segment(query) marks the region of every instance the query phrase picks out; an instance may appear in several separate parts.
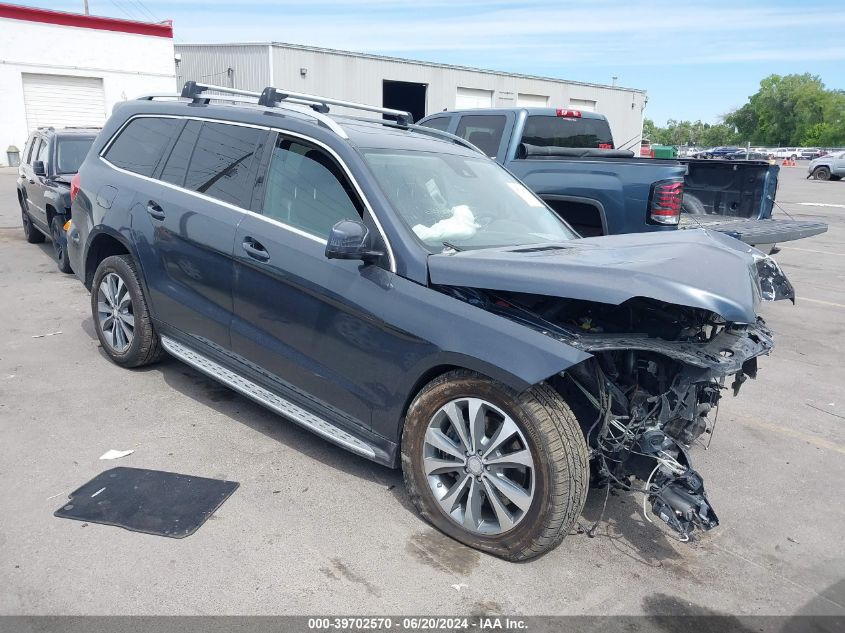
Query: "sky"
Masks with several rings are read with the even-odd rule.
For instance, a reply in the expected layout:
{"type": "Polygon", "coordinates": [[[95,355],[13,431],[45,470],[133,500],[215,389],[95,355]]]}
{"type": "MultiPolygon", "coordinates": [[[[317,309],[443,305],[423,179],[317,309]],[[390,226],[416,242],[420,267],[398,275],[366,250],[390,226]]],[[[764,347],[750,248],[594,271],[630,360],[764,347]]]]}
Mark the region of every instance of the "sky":
{"type": "MultiPolygon", "coordinates": [[[[662,126],[669,119],[688,119],[716,123],[723,115],[744,104],[766,75],[810,72],[820,76],[828,88],[845,89],[845,7],[843,0],[704,0],[686,2],[682,0],[505,1],[435,0],[218,0],[88,0],[92,14],[152,21],[172,19],[177,43],[278,41],[605,84],[617,75],[619,85],[647,90],[649,99],[644,115],[662,126]]],[[[83,0],[17,0],[18,4],[81,12],[83,0]]]]}

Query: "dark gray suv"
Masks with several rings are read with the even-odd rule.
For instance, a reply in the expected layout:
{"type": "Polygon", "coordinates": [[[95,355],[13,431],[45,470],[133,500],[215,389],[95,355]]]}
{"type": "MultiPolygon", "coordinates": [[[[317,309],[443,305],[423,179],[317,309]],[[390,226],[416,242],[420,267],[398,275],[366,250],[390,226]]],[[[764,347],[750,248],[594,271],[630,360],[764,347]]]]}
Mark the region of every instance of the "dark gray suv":
{"type": "Polygon", "coordinates": [[[51,238],[58,268],[65,273],[72,273],[66,253],[66,242],[65,225],[71,216],[71,181],[88,152],[99,130],[91,128],[72,128],[56,129],[49,127],[38,129],[31,133],[26,143],[18,173],[17,192],[24,234],[29,243],[42,243],[46,235],[51,238]]]}
{"type": "Polygon", "coordinates": [[[166,352],[323,437],[375,462],[403,469],[409,495],[423,516],[444,532],[469,545],[511,560],[528,559],[556,546],[581,514],[589,483],[644,493],[653,512],[683,536],[718,523],[689,455],[690,445],[713,425],[708,419],[730,375],[735,392],[756,370],[756,358],[772,350],[772,336],[755,312],[761,299],[793,298],[792,288],[772,259],[732,238],[699,230],[582,239],[507,171],[456,136],[411,125],[405,113],[266,89],[255,104],[238,103],[259,95],[188,83],[180,99],[150,97],[125,103],[112,115],[80,170],[68,248],[74,270],[91,291],[92,312],[102,347],[117,364],[134,368],[156,361],[166,352]],[[326,116],[330,104],[375,111],[396,121],[326,116]]]}

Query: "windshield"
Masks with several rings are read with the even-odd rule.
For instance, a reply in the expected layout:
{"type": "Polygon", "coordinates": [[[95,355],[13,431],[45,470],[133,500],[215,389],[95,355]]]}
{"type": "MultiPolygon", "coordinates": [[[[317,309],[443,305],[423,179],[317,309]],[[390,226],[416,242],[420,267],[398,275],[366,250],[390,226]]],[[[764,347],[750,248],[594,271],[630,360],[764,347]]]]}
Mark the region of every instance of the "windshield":
{"type": "Polygon", "coordinates": [[[503,246],[512,246],[569,240],[578,237],[539,198],[495,162],[484,158],[399,150],[367,150],[362,153],[384,193],[416,237],[432,252],[439,252],[452,246],[460,250],[503,246]]]}
{"type": "Polygon", "coordinates": [[[581,118],[574,118],[540,115],[527,116],[522,139],[522,143],[538,146],[549,147],[578,148],[613,149],[613,141],[610,129],[607,121],[603,119],[581,118]]]}
{"type": "Polygon", "coordinates": [[[78,171],[90,148],[95,138],[74,138],[72,139],[59,139],[57,149],[57,168],[56,170],[58,174],[73,174],[78,171]]]}

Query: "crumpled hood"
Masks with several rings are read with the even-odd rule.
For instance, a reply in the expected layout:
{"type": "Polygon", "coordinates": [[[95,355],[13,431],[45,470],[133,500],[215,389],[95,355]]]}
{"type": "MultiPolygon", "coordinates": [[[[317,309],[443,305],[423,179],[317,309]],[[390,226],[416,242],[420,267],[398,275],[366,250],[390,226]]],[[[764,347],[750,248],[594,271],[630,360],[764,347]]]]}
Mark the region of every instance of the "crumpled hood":
{"type": "Polygon", "coordinates": [[[709,310],[732,322],[755,323],[756,309],[761,299],[793,298],[792,287],[774,261],[748,245],[720,233],[697,229],[631,234],[582,239],[559,243],[463,251],[452,254],[434,254],[428,258],[430,280],[434,284],[534,294],[592,301],[617,305],[635,297],[645,297],[669,303],[709,310]],[[766,279],[762,291],[758,270],[766,272],[769,287],[775,286],[780,292],[766,293],[766,279]]]}

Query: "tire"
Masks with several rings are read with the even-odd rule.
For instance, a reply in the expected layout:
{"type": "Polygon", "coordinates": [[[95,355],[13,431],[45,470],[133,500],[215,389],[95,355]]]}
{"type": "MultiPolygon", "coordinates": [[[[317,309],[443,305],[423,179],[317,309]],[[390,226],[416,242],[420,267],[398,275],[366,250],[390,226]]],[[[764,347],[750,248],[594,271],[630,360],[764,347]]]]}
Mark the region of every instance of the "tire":
{"type": "Polygon", "coordinates": [[[159,361],[164,354],[159,337],[154,328],[140,283],[136,265],[129,255],[109,256],[102,261],[95,271],[91,294],[92,314],[96,332],[103,349],[113,362],[127,368],[141,367],[159,361]],[[117,310],[111,310],[112,306],[117,306],[117,310]]]}
{"type": "Polygon", "coordinates": [[[33,224],[28,212],[26,200],[24,198],[21,202],[22,223],[25,237],[27,242],[31,244],[44,243],[45,237],[33,224]]]}
{"type": "Polygon", "coordinates": [[[69,263],[67,253],[67,237],[64,228],[64,216],[57,215],[53,217],[51,224],[51,236],[58,269],[63,273],[70,274],[74,272],[69,263]]]}
{"type": "Polygon", "coordinates": [[[706,215],[707,212],[706,208],[699,198],[692,194],[684,192],[682,203],[682,211],[685,213],[697,215],[706,215]]]}
{"type": "Polygon", "coordinates": [[[424,519],[449,536],[469,546],[511,561],[527,560],[545,553],[557,546],[570,530],[582,511],[587,496],[589,473],[587,448],[582,431],[573,413],[558,393],[547,384],[537,385],[520,394],[511,388],[471,371],[455,370],[435,379],[422,389],[410,406],[405,420],[401,451],[403,475],[410,498],[424,519]],[[484,433],[487,447],[476,455],[461,450],[462,441],[444,410],[455,403],[469,443],[473,443],[468,422],[470,407],[479,402],[486,407],[484,433]],[[530,476],[526,475],[527,470],[509,470],[506,483],[519,479],[520,496],[507,497],[498,493],[504,474],[503,467],[493,464],[494,460],[511,462],[506,457],[526,454],[529,450],[530,476]],[[495,449],[497,438],[494,430],[504,415],[508,417],[517,430],[499,447],[508,453],[502,455],[495,449]],[[449,453],[435,449],[430,431],[451,428],[449,453]],[[480,491],[481,500],[472,513],[468,510],[473,491],[480,491]],[[494,497],[506,506],[504,515],[494,508],[494,497]],[[432,469],[432,465],[448,464],[442,475],[432,469]],[[460,494],[452,494],[467,477],[468,482],[460,494]],[[463,457],[453,458],[455,448],[464,453],[463,457]],[[459,500],[450,516],[451,499],[459,500]],[[442,489],[443,505],[434,494],[442,489]],[[511,498],[520,500],[524,508],[518,508],[511,498]],[[464,460],[461,467],[453,467],[457,459],[464,460]],[[485,518],[475,523],[472,515],[485,518]],[[530,501],[523,495],[530,489],[530,501]]]}
{"type": "Polygon", "coordinates": [[[830,170],[826,167],[822,166],[816,168],[813,172],[813,177],[818,180],[826,181],[830,179],[831,175],[830,170]]]}

